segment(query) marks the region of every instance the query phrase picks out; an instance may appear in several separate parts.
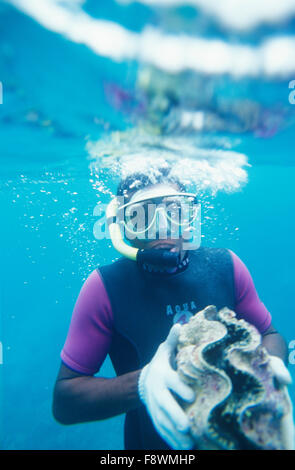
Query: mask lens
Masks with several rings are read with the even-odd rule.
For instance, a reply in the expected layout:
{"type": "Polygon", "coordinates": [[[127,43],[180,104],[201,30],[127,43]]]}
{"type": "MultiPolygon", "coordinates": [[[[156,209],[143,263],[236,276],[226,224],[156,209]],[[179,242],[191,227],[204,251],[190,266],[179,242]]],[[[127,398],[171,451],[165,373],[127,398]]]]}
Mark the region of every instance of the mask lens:
{"type": "Polygon", "coordinates": [[[177,225],[188,225],[192,223],[196,215],[197,211],[197,204],[196,199],[192,196],[179,196],[177,197],[165,198],[166,210],[166,214],[168,219],[173,223],[177,225]]]}
{"type": "Polygon", "coordinates": [[[165,210],[168,220],[175,223],[180,224],[181,217],[182,213],[182,205],[181,200],[179,197],[178,199],[172,198],[165,198],[165,210]]]}
{"type": "Polygon", "coordinates": [[[144,202],[136,203],[126,207],[124,217],[125,223],[128,229],[129,230],[135,233],[139,232],[143,232],[147,230],[149,226],[152,222],[154,218],[155,212],[155,205],[150,201],[146,201],[144,202]]]}

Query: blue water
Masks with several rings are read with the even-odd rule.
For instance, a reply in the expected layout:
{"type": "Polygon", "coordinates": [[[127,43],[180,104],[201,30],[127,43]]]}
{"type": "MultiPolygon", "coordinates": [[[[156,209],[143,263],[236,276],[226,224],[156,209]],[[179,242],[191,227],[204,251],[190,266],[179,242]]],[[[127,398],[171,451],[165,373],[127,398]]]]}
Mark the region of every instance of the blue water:
{"type": "MultiPolygon", "coordinates": [[[[103,139],[113,131],[126,131],[136,125],[132,111],[138,105],[136,97],[128,101],[128,109],[116,107],[106,92],[106,86],[115,84],[133,96],[139,65],[133,61],[119,63],[96,55],[83,45],[74,44],[57,34],[48,31],[29,18],[7,5],[0,5],[1,30],[0,61],[0,77],[4,90],[3,103],[0,107],[1,189],[1,313],[0,338],[3,348],[3,362],[1,374],[1,449],[123,449],[123,416],[104,421],[65,427],[55,422],[51,413],[52,392],[60,361],[59,355],[66,336],[74,304],[83,281],[95,267],[112,261],[117,255],[108,240],[96,241],[92,233],[95,220],[93,209],[99,200],[107,202],[119,179],[109,168],[99,170],[98,177],[103,190],[95,192],[91,179],[88,154],[85,146],[87,141],[103,139]]],[[[250,97],[266,106],[277,105],[284,115],[283,125],[271,136],[259,136],[252,132],[232,134],[223,130],[218,136],[233,142],[234,150],[246,154],[251,166],[247,167],[248,183],[232,194],[220,191],[211,200],[213,208],[208,209],[209,220],[203,225],[204,242],[210,246],[223,246],[235,251],[248,266],[261,299],[272,314],[273,323],[288,343],[295,338],[294,299],[294,269],[295,261],[294,238],[295,225],[294,216],[295,203],[294,190],[295,171],[294,160],[294,111],[288,100],[288,79],[279,82],[242,80],[233,82],[227,77],[216,80],[216,88],[225,97],[250,97]]],[[[132,4],[127,10],[111,1],[109,7],[94,7],[92,2],[87,2],[88,11],[96,17],[115,20],[138,32],[146,22],[156,24],[159,19],[146,7],[132,4]]],[[[114,371],[108,359],[99,373],[110,378],[114,371]]],[[[290,371],[295,381],[295,365],[290,364],[290,371]]],[[[295,400],[294,385],[289,391],[295,400]]],[[[191,11],[184,9],[181,13],[184,17],[191,11]]]]}

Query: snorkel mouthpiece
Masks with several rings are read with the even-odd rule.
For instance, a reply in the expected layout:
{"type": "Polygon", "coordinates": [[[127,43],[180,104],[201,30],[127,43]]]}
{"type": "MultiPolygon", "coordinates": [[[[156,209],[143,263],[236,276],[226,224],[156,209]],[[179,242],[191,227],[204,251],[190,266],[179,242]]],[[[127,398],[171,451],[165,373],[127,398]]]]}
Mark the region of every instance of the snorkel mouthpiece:
{"type": "Polygon", "coordinates": [[[136,259],[137,263],[141,264],[141,265],[145,264],[157,266],[161,266],[167,268],[173,268],[178,266],[180,262],[180,254],[176,252],[172,252],[166,249],[146,249],[142,250],[139,250],[137,254],[136,259]]]}

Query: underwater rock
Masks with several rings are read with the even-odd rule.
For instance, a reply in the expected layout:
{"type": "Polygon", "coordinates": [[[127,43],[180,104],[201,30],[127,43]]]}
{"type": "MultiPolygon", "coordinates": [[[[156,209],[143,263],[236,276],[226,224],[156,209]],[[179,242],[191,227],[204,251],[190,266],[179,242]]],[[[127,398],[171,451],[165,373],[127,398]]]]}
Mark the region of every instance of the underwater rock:
{"type": "Polygon", "coordinates": [[[254,326],[241,319],[237,319],[236,314],[226,307],[219,311],[213,306],[208,306],[191,318],[189,322],[181,327],[176,360],[178,373],[183,381],[195,390],[196,398],[193,404],[180,403],[189,418],[191,433],[195,441],[197,449],[285,449],[284,439],[283,418],[292,411],[286,388],[279,385],[273,375],[269,362],[269,356],[266,350],[261,344],[261,335],[254,326]]]}

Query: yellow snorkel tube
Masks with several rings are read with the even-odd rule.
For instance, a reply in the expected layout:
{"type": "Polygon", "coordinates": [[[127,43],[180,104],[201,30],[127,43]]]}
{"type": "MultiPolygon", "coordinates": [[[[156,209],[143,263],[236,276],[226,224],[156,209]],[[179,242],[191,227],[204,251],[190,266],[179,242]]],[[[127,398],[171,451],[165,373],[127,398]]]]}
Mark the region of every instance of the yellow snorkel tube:
{"type": "Polygon", "coordinates": [[[139,249],[132,247],[125,242],[122,235],[119,224],[117,222],[117,213],[119,205],[117,198],[114,198],[108,205],[106,210],[106,214],[108,226],[112,243],[114,247],[119,253],[128,258],[132,260],[136,261],[139,249]]]}
{"type": "Polygon", "coordinates": [[[117,220],[117,213],[120,206],[118,199],[114,198],[107,206],[106,213],[107,222],[112,243],[115,249],[122,255],[131,260],[136,261],[140,264],[149,264],[170,267],[174,267],[178,265],[180,260],[180,254],[164,249],[140,249],[130,246],[124,241],[119,224],[117,220]]]}

